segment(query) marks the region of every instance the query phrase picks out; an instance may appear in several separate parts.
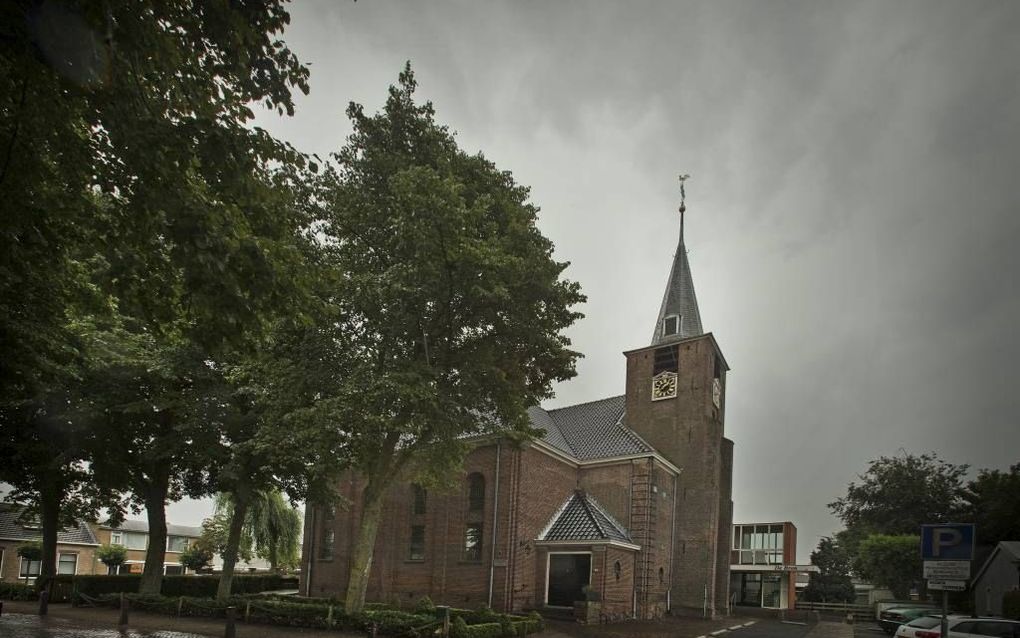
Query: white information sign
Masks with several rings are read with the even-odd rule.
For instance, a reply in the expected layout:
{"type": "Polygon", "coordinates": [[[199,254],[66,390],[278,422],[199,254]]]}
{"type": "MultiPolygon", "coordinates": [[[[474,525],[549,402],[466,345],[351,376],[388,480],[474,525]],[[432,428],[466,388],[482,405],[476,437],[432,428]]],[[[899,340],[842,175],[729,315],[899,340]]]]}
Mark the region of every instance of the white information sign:
{"type": "Polygon", "coordinates": [[[925,579],[942,581],[967,581],[970,577],[970,561],[924,561],[923,566],[923,576],[925,579]]]}
{"type": "Polygon", "coordinates": [[[966,582],[962,581],[942,580],[928,580],[928,589],[932,590],[953,591],[966,591],[966,582]]]}

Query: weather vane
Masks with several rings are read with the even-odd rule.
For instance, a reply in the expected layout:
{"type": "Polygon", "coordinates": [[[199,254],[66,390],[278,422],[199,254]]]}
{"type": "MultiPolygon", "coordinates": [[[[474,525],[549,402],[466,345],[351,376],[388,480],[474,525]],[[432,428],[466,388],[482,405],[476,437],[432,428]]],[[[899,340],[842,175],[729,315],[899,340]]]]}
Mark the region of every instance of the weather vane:
{"type": "Polygon", "coordinates": [[[679,178],[681,194],[681,202],[679,207],[680,219],[680,229],[681,239],[683,236],[684,218],[684,214],[686,210],[685,201],[685,182],[690,178],[690,174],[680,174],[679,178]]]}

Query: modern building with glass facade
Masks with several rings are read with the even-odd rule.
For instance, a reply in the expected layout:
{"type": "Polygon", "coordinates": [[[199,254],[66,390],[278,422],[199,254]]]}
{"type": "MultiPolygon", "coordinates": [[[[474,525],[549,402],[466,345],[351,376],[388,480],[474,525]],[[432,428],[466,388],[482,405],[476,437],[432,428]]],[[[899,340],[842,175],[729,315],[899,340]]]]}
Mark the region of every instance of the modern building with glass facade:
{"type": "Polygon", "coordinates": [[[730,603],[734,606],[756,607],[772,609],[791,609],[795,608],[796,573],[818,571],[815,567],[808,565],[798,565],[796,561],[796,527],[790,522],[733,524],[730,566],[730,603]]]}

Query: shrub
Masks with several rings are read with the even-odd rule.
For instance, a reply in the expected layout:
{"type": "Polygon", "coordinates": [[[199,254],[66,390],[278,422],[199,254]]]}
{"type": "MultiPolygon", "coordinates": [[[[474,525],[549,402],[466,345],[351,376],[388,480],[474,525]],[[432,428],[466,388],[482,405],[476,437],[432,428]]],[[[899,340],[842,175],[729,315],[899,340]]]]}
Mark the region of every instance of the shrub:
{"type": "Polygon", "coordinates": [[[432,600],[427,596],[423,596],[417,603],[414,609],[414,613],[421,615],[435,615],[436,611],[436,607],[432,600]]]}
{"type": "Polygon", "coordinates": [[[468,631],[468,627],[466,622],[462,616],[458,615],[453,618],[450,628],[450,638],[469,638],[468,631]]]}
{"type": "Polygon", "coordinates": [[[16,554],[20,557],[30,561],[38,561],[42,559],[42,546],[40,541],[28,541],[18,546],[16,554]]]}
{"type": "Polygon", "coordinates": [[[195,543],[185,549],[181,554],[179,558],[181,565],[188,569],[195,571],[199,571],[211,564],[213,557],[213,553],[210,549],[199,543],[195,543]]]}
{"type": "Polygon", "coordinates": [[[1020,620],[1020,590],[1015,590],[1006,592],[1003,597],[1003,617],[1020,620]]]}
{"type": "Polygon", "coordinates": [[[0,582],[0,599],[21,601],[30,600],[35,600],[37,597],[34,586],[28,585],[21,583],[8,583],[0,582]]]}
{"type": "MultiPolygon", "coordinates": [[[[163,577],[161,593],[165,596],[179,597],[210,598],[215,597],[219,579],[218,575],[177,575],[163,577]]],[[[141,577],[137,574],[126,575],[92,576],[74,576],[74,585],[78,592],[93,598],[108,593],[137,593],[141,577]]],[[[284,576],[277,574],[246,574],[234,576],[232,583],[232,594],[236,595],[291,588],[297,588],[297,577],[284,576]]]]}
{"type": "Polygon", "coordinates": [[[485,623],[467,626],[467,634],[464,638],[502,638],[505,634],[501,623],[485,623]]]}
{"type": "Polygon", "coordinates": [[[123,564],[127,559],[127,550],[124,546],[117,544],[102,544],[96,551],[96,557],[104,564],[108,567],[117,567],[123,564]]]}

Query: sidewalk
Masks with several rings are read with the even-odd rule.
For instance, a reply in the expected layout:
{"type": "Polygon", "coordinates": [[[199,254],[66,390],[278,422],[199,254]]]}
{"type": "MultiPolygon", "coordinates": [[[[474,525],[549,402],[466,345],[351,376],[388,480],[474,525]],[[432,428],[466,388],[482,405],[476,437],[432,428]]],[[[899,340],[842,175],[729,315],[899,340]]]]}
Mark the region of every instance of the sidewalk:
{"type": "Polygon", "coordinates": [[[807,635],[806,638],[853,638],[854,634],[854,626],[843,622],[820,621],[807,635]]]}
{"type": "MultiPolygon", "coordinates": [[[[203,638],[221,638],[224,634],[226,622],[222,619],[214,619],[187,617],[177,617],[131,610],[128,625],[129,629],[139,632],[171,631],[194,635],[203,638]]],[[[109,608],[73,607],[65,603],[49,604],[49,613],[41,624],[60,628],[117,630],[120,610],[109,608]]],[[[327,630],[274,626],[236,622],[236,638],[264,638],[268,636],[284,638],[365,638],[365,634],[327,630]]],[[[3,618],[15,614],[35,616],[38,610],[38,602],[4,601],[0,627],[3,627],[3,618]]]]}

